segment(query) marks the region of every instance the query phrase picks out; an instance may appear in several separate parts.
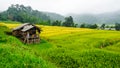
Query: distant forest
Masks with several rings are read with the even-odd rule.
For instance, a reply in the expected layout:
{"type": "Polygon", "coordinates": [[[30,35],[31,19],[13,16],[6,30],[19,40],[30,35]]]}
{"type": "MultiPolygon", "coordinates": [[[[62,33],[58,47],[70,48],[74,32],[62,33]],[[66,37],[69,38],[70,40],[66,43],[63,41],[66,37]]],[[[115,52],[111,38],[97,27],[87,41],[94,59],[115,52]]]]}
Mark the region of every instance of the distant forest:
{"type": "Polygon", "coordinates": [[[13,21],[17,21],[23,23],[29,22],[30,23],[39,24],[46,25],[61,26],[74,27],[78,24],[74,24],[74,22],[72,16],[65,17],[65,18],[62,16],[58,14],[45,12],[41,12],[37,10],[33,10],[30,6],[18,5],[20,4],[13,5],[13,4],[5,11],[0,13],[0,20],[3,21],[10,21],[8,20],[13,21]]]}
{"type": "Polygon", "coordinates": [[[23,23],[29,22],[30,23],[37,24],[46,25],[59,26],[74,27],[88,28],[92,28],[93,29],[97,28],[101,25],[101,26],[105,24],[107,24],[107,26],[107,27],[115,27],[113,26],[108,26],[109,25],[111,24],[117,26],[117,29],[120,30],[120,26],[117,25],[120,23],[120,13],[118,12],[110,13],[106,13],[97,15],[89,14],[85,14],[79,15],[71,14],[66,17],[62,16],[62,15],[55,13],[46,12],[42,12],[37,10],[33,10],[30,6],[19,5],[19,4],[14,5],[12,4],[6,11],[0,12],[0,21],[17,21],[23,23]],[[99,26],[98,25],[99,23],[99,26]]]}
{"type": "Polygon", "coordinates": [[[37,10],[33,10],[30,6],[18,5],[20,4],[13,5],[13,4],[5,11],[0,13],[0,19],[1,21],[5,21],[9,20],[12,21],[16,21],[24,23],[26,22],[35,23],[41,24],[50,25],[50,23],[54,21],[59,20],[63,21],[64,19],[64,17],[58,14],[46,12],[41,12],[37,10]]]}
{"type": "Polygon", "coordinates": [[[112,25],[116,23],[120,23],[120,11],[116,11],[114,12],[105,13],[99,14],[68,14],[70,15],[74,18],[74,22],[78,23],[79,24],[85,23],[92,24],[96,24],[94,23],[99,24],[101,24],[106,23],[104,24],[112,25]]]}
{"type": "Polygon", "coordinates": [[[23,22],[21,23],[28,22],[34,22],[32,23],[39,22],[49,20],[51,19],[46,15],[36,10],[34,10],[29,6],[25,7],[24,5],[20,5],[16,4],[17,5],[12,5],[5,11],[1,13],[0,14],[0,20],[9,20],[23,22]]]}

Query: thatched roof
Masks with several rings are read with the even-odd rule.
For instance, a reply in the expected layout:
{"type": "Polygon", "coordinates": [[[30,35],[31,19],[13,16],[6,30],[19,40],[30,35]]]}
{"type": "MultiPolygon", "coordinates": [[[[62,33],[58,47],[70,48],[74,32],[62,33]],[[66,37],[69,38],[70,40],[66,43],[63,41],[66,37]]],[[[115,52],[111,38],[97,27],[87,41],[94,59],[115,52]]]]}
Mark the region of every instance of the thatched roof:
{"type": "Polygon", "coordinates": [[[13,31],[16,30],[18,30],[24,27],[25,26],[31,24],[29,23],[25,23],[13,29],[13,31]]]}
{"type": "Polygon", "coordinates": [[[13,31],[18,30],[20,30],[24,32],[30,30],[30,29],[35,27],[38,31],[40,33],[41,30],[39,29],[40,28],[32,24],[28,23],[25,23],[13,29],[13,31]]]}
{"type": "Polygon", "coordinates": [[[33,25],[28,25],[24,26],[24,28],[20,31],[24,31],[23,32],[28,30],[34,27],[33,25]]]}

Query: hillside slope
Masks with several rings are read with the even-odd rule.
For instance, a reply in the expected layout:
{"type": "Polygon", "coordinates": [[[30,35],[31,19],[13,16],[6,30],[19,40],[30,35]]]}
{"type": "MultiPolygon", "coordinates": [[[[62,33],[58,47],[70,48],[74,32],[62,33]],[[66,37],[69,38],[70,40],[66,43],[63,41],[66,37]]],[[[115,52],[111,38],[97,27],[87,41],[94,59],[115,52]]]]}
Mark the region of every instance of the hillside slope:
{"type": "MultiPolygon", "coordinates": [[[[41,27],[42,31],[41,35],[41,42],[40,44],[36,44],[26,45],[22,43],[14,37],[5,35],[5,34],[0,34],[7,36],[5,37],[1,36],[0,41],[1,43],[0,52],[1,50],[0,54],[3,59],[1,60],[1,64],[0,66],[7,64],[7,66],[6,67],[11,65],[11,67],[15,67],[14,66],[25,68],[25,67],[38,68],[52,68],[56,67],[61,68],[87,68],[119,68],[120,66],[119,61],[120,63],[120,37],[119,39],[120,32],[116,31],[110,31],[96,30],[81,28],[75,28],[51,26],[46,26],[38,25],[36,26],[41,27]],[[11,63],[9,62],[12,61],[11,63]],[[11,64],[14,63],[16,64],[11,64]],[[8,41],[5,41],[6,40],[8,41]],[[14,56],[16,57],[13,57],[14,56]],[[5,61],[7,62],[4,62],[5,61]]],[[[19,24],[3,24],[6,26],[10,28],[10,29],[14,27],[21,25],[19,24]]],[[[0,28],[4,31],[3,27],[0,28]]],[[[0,32],[0,33],[4,33],[5,32],[0,32]]]]}
{"type": "Polygon", "coordinates": [[[20,42],[21,41],[16,38],[12,36],[8,35],[7,36],[5,32],[7,31],[8,32],[10,31],[7,27],[0,24],[0,68],[56,68],[54,65],[46,61],[40,56],[38,55],[36,51],[35,51],[27,45],[20,42]]]}
{"type": "Polygon", "coordinates": [[[97,23],[95,24],[103,24],[103,23],[107,24],[111,24],[120,23],[119,20],[120,22],[120,11],[116,11],[116,12],[105,13],[99,14],[68,14],[72,16],[73,16],[75,22],[79,24],[84,23],[93,24],[97,23]]]}
{"type": "Polygon", "coordinates": [[[64,16],[60,15],[61,14],[47,12],[42,12],[51,18],[50,19],[50,20],[55,21],[55,20],[64,21],[64,16]]]}
{"type": "Polygon", "coordinates": [[[5,20],[18,21],[23,23],[27,22],[34,23],[40,23],[44,21],[49,21],[49,20],[53,21],[58,20],[63,21],[64,20],[64,16],[63,16],[59,14],[47,12],[37,11],[39,10],[33,10],[30,6],[26,6],[17,4],[15,5],[11,5],[6,11],[0,12],[0,20],[5,21],[5,20]]]}

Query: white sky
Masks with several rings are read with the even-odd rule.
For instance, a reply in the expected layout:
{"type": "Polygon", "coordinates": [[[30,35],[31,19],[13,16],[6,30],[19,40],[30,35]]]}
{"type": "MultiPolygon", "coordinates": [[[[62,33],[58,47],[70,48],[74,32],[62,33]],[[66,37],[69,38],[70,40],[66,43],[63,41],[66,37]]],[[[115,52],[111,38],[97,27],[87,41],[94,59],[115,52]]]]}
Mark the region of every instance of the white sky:
{"type": "Polygon", "coordinates": [[[9,6],[12,4],[22,4],[26,6],[28,6],[28,5],[32,7],[34,9],[38,9],[36,10],[42,11],[53,12],[58,13],[63,15],[71,13],[79,14],[82,13],[96,13],[94,14],[99,13],[110,12],[120,10],[120,0],[0,0],[0,11],[6,10],[8,7],[9,6]]]}

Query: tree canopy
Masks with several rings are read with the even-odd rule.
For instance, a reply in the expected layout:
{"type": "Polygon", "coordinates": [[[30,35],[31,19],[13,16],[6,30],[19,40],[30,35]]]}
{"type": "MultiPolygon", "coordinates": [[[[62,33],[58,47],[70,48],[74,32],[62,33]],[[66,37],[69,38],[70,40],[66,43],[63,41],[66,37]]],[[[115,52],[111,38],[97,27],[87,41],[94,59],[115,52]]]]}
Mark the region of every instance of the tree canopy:
{"type": "Polygon", "coordinates": [[[99,26],[96,24],[86,24],[84,23],[79,26],[82,28],[88,28],[95,29],[99,26]]]}
{"type": "Polygon", "coordinates": [[[63,22],[63,26],[72,27],[74,26],[74,22],[72,16],[67,17],[65,18],[65,22],[63,22]]]}
{"type": "Polygon", "coordinates": [[[115,29],[119,31],[120,29],[120,23],[115,23],[115,29]]]}
{"type": "Polygon", "coordinates": [[[0,14],[0,20],[7,20],[18,21],[24,23],[25,22],[38,23],[38,22],[50,20],[49,16],[48,16],[37,10],[33,10],[30,6],[18,5],[20,4],[13,5],[13,4],[7,9],[8,10],[1,13],[0,14]]]}

